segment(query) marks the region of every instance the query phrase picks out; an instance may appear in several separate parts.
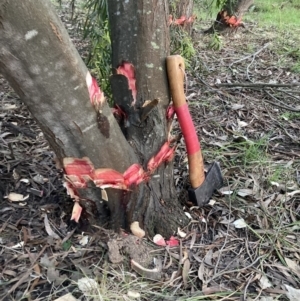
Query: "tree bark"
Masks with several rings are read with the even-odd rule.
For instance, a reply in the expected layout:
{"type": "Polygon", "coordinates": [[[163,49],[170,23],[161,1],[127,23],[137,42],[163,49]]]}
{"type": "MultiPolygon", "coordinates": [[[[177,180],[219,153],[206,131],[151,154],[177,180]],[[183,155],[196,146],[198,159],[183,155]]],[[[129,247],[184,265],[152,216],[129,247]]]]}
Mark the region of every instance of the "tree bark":
{"type": "MultiPolygon", "coordinates": [[[[165,59],[169,52],[168,4],[167,0],[144,0],[123,2],[116,0],[110,0],[108,4],[112,46],[112,65],[115,69],[124,61],[130,62],[135,67],[137,92],[136,104],[132,106],[132,94],[127,88],[127,81],[121,76],[116,74],[111,77],[111,81],[114,101],[125,110],[129,117],[130,124],[125,130],[125,134],[129,143],[134,149],[139,158],[139,162],[144,168],[151,157],[156,154],[167,140],[167,131],[166,112],[169,102],[168,84],[166,76],[165,59]],[[143,106],[146,100],[152,101],[156,99],[160,100],[157,105],[153,107],[148,116],[143,120],[143,106]]],[[[181,209],[176,195],[173,180],[173,167],[172,163],[159,167],[148,183],[140,184],[131,197],[128,212],[128,221],[139,221],[142,228],[146,228],[148,233],[162,233],[166,236],[170,236],[175,229],[186,222],[186,218],[181,209]]]]}
{"type": "Polygon", "coordinates": [[[253,4],[254,0],[232,0],[230,1],[228,0],[223,7],[222,10],[224,10],[228,12],[229,16],[233,16],[234,15],[238,18],[242,17],[247,11],[252,4],[253,4]]]}
{"type": "MultiPolygon", "coordinates": [[[[42,0],[28,0],[24,1],[0,0],[0,71],[6,78],[28,108],[40,126],[45,136],[60,162],[65,157],[88,157],[96,168],[112,168],[122,173],[132,164],[139,162],[144,165],[151,156],[157,152],[166,138],[166,124],[164,113],[168,103],[167,82],[165,76],[164,59],[167,53],[168,40],[164,33],[167,29],[166,16],[162,18],[156,12],[161,10],[161,4],[165,10],[165,3],[161,1],[155,6],[152,2],[140,1],[138,5],[131,3],[137,1],[128,1],[128,6],[138,10],[125,10],[130,16],[124,15],[127,27],[113,30],[112,41],[114,49],[119,45],[119,50],[114,52],[113,63],[115,68],[123,60],[129,60],[136,68],[139,107],[146,99],[160,98],[161,101],[148,118],[140,124],[136,124],[136,111],[128,105],[127,108],[133,121],[127,132],[128,143],[113,116],[106,102],[102,108],[102,123],[97,122],[97,113],[90,101],[86,81],[87,69],[69,38],[67,32],[48,1],[42,0]],[[118,31],[125,33],[120,40],[118,31]],[[143,47],[143,43],[149,48],[148,52],[143,47]]],[[[138,220],[149,235],[158,232],[166,236],[170,235],[175,229],[185,221],[174,192],[171,165],[161,167],[149,182],[138,186],[132,193],[110,189],[108,193],[113,228],[126,227],[133,221],[138,220]],[[172,208],[179,217],[178,221],[174,216],[168,215],[172,208]],[[163,202],[169,204],[164,207],[163,202]]],[[[86,195],[97,202],[99,192],[92,187],[86,195]]],[[[116,8],[115,13],[111,12],[116,18],[123,8],[116,8]]],[[[113,10],[118,1],[109,1],[113,10]]],[[[126,6],[125,2],[119,5],[126,6]]]]}

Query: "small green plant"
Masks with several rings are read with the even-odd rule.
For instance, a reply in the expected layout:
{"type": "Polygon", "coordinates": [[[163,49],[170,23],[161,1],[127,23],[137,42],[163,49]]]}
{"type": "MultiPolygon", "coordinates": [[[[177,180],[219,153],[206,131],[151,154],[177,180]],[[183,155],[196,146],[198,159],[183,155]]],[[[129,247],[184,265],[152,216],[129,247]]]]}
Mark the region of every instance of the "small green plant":
{"type": "Polygon", "coordinates": [[[217,32],[214,32],[211,38],[211,40],[209,44],[209,48],[210,48],[217,51],[221,50],[223,45],[221,37],[217,32]]]}
{"type": "Polygon", "coordinates": [[[268,146],[267,143],[267,139],[262,138],[256,142],[252,143],[245,143],[248,145],[245,145],[243,162],[245,167],[251,163],[258,162],[256,163],[262,164],[266,162],[268,158],[267,151],[268,146]]]}
{"type": "Polygon", "coordinates": [[[228,0],[230,1],[227,0],[216,0],[216,6],[219,10],[220,9],[227,3],[232,1],[228,0]]]}
{"type": "Polygon", "coordinates": [[[62,247],[64,251],[68,251],[70,248],[72,244],[73,243],[69,240],[68,240],[64,242],[62,246],[62,247]]]}
{"type": "MultiPolygon", "coordinates": [[[[300,117],[300,113],[296,112],[286,112],[284,113],[280,116],[280,117],[285,120],[292,120],[299,119],[300,117]]],[[[300,71],[300,63],[299,65],[299,73],[300,71]]]]}
{"type": "Polygon", "coordinates": [[[291,68],[291,71],[295,73],[300,73],[300,63],[298,63],[294,64],[291,68]]]}
{"type": "Polygon", "coordinates": [[[280,182],[282,180],[282,176],[284,172],[284,168],[281,166],[278,167],[270,172],[270,176],[268,178],[269,182],[280,182]]]}
{"type": "Polygon", "coordinates": [[[179,54],[183,56],[185,58],[186,66],[189,67],[192,59],[195,55],[196,52],[193,43],[192,39],[188,33],[182,28],[179,26],[172,26],[170,29],[170,33],[171,41],[170,46],[172,55],[173,54],[179,54]]]}
{"type": "Polygon", "coordinates": [[[88,67],[97,78],[98,78],[100,86],[106,95],[111,96],[111,86],[110,88],[109,78],[111,74],[111,43],[109,31],[108,12],[108,7],[107,0],[88,0],[83,3],[83,8],[86,12],[84,21],[80,28],[83,33],[83,38],[90,40],[90,50],[86,59],[86,63],[88,67]]]}

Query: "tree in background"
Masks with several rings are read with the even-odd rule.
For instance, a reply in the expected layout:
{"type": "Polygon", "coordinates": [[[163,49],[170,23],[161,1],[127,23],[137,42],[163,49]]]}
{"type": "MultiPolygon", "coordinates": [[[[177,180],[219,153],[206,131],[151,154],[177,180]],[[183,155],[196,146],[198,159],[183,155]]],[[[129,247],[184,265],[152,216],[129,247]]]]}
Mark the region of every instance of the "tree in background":
{"type": "Polygon", "coordinates": [[[249,8],[253,4],[254,0],[217,0],[217,6],[222,8],[218,14],[217,13],[217,17],[212,27],[208,30],[206,32],[222,31],[226,29],[235,29],[243,25],[242,18],[244,14],[249,8]]]}
{"type": "Polygon", "coordinates": [[[50,1],[40,0],[29,0],[21,2],[0,0],[1,27],[0,32],[0,71],[5,77],[35,118],[65,171],[70,185],[69,190],[78,202],[95,220],[105,221],[108,213],[104,204],[99,202],[105,198],[98,187],[111,187],[106,189],[110,214],[110,221],[115,229],[126,228],[136,220],[149,236],[158,233],[168,237],[180,226],[186,224],[186,219],[176,196],[173,180],[173,168],[170,162],[173,148],[168,132],[166,113],[169,101],[165,65],[165,58],[169,53],[169,12],[168,1],[162,0],[119,1],[113,0],[108,2],[111,31],[113,75],[111,79],[113,98],[116,105],[115,114],[122,118],[120,129],[103,95],[71,42],[66,30],[51,6],[50,1]]]}
{"type": "Polygon", "coordinates": [[[178,25],[181,25],[184,30],[190,34],[191,34],[192,30],[193,23],[195,18],[193,8],[194,10],[194,0],[170,0],[169,4],[170,10],[170,21],[174,21],[173,22],[178,25]]]}

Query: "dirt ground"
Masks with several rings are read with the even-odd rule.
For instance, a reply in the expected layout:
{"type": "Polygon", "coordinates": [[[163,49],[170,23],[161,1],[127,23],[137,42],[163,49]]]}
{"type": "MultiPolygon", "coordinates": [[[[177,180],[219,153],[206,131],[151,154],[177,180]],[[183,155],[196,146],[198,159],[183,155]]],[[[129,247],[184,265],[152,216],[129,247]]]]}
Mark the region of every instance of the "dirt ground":
{"type": "MultiPolygon", "coordinates": [[[[208,206],[199,208],[186,203],[183,208],[191,221],[183,230],[186,237],[180,237],[174,228],[175,235],[180,241],[180,247],[164,248],[155,246],[148,240],[140,240],[132,236],[118,235],[109,230],[87,224],[84,216],[79,224],[70,220],[73,201],[67,196],[62,184],[62,171],[56,168],[53,154],[34,120],[4,79],[0,79],[0,300],[54,300],[69,293],[79,300],[109,300],[235,300],[300,300],[291,298],[291,294],[298,296],[300,288],[300,188],[300,74],[293,68],[300,59],[300,53],[294,45],[299,42],[300,32],[279,30],[275,28],[256,28],[254,24],[248,24],[247,28],[223,37],[223,47],[216,52],[208,47],[211,37],[199,34],[195,39],[196,55],[188,72],[186,94],[201,143],[206,162],[220,161],[225,183],[224,187],[215,194],[208,206]],[[140,276],[130,265],[131,259],[139,260],[142,254],[147,255],[144,263],[155,257],[156,261],[149,269],[159,269],[155,280],[140,276]],[[96,289],[85,291],[79,283],[84,277],[96,282],[96,289]],[[137,245],[140,253],[136,259],[131,245],[137,245]]],[[[174,164],[175,183],[181,200],[185,198],[188,185],[187,161],[184,143],[181,138],[174,164]]]]}

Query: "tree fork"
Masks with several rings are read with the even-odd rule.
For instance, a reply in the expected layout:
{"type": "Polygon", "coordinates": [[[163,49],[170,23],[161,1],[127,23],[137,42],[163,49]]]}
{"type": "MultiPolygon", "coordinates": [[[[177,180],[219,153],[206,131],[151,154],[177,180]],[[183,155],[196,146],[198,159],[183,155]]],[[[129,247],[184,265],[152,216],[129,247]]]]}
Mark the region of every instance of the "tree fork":
{"type": "MultiPolygon", "coordinates": [[[[54,11],[49,1],[41,0],[14,1],[0,0],[0,71],[6,78],[28,108],[40,126],[45,136],[60,162],[66,157],[88,157],[96,168],[112,168],[122,173],[132,164],[138,162],[144,166],[152,156],[156,154],[167,138],[165,112],[169,102],[164,59],[168,53],[167,1],[131,1],[120,3],[116,1],[109,1],[110,17],[112,23],[113,65],[115,69],[123,60],[128,61],[135,65],[138,91],[137,98],[137,110],[147,100],[160,99],[158,103],[142,122],[133,123],[126,129],[127,141],[115,120],[107,103],[102,106],[102,114],[106,120],[107,128],[104,135],[97,122],[97,113],[90,101],[86,81],[88,70],[71,42],[66,30],[54,11]],[[129,14],[124,20],[134,25],[129,32],[127,27],[114,27],[120,20],[114,24],[114,18],[124,11],[129,14]],[[126,4],[137,9],[132,11],[122,9],[126,4]],[[118,30],[125,33],[120,36],[118,30]],[[115,13],[110,9],[116,7],[115,13]],[[130,41],[125,39],[126,34],[130,41]]],[[[138,221],[150,236],[158,232],[168,238],[178,227],[186,224],[187,220],[176,197],[173,181],[173,173],[172,164],[159,167],[149,182],[143,183],[130,192],[113,189],[108,190],[109,205],[112,215],[112,223],[115,229],[128,226],[132,221],[138,221]]],[[[129,105],[130,96],[125,102],[126,95],[120,95],[120,100],[130,113],[132,120],[136,120],[136,110],[129,105]]],[[[99,193],[92,187],[82,192],[82,196],[99,202],[99,193]]],[[[116,77],[112,76],[112,84],[116,77]]]]}

